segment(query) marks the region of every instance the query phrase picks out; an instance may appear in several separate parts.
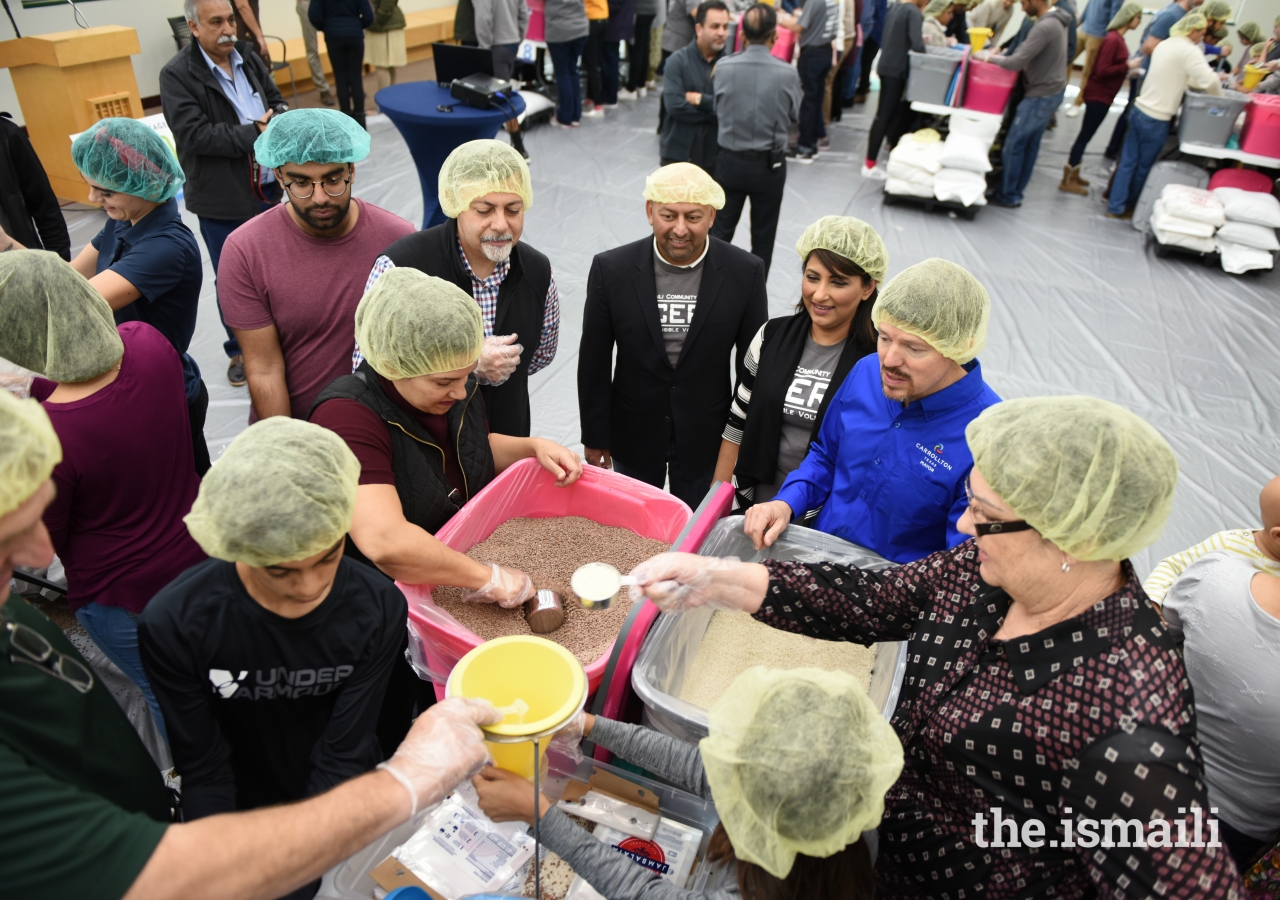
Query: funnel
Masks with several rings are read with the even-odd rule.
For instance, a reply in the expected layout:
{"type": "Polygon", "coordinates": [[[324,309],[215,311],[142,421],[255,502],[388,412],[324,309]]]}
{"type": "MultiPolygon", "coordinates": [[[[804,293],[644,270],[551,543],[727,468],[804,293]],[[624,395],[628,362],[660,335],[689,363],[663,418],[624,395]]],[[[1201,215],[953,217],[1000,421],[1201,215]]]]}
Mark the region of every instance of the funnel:
{"type": "Polygon", "coordinates": [[[992,38],[993,34],[992,29],[983,27],[975,27],[967,29],[970,40],[971,52],[976,53],[982,51],[987,41],[992,38]]]}

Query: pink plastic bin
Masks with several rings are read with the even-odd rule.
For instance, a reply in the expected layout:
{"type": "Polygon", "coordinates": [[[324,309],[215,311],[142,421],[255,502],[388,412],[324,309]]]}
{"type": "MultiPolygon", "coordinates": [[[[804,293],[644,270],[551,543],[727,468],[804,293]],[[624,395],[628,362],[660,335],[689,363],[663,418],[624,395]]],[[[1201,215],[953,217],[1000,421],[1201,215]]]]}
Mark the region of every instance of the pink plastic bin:
{"type": "Polygon", "coordinates": [[[545,16],[544,12],[545,0],[528,0],[530,15],[529,23],[526,31],[525,40],[536,42],[545,42],[545,16]]]}
{"type": "Polygon", "coordinates": [[[1273,189],[1272,179],[1264,173],[1249,169],[1223,168],[1214,173],[1210,179],[1208,189],[1212,190],[1218,188],[1234,188],[1247,191],[1265,193],[1271,193],[1273,189]]]}
{"type": "Polygon", "coordinates": [[[985,113],[1002,114],[1012,93],[1018,74],[994,64],[971,59],[968,64],[968,69],[963,104],[963,108],[985,113]]]}
{"type": "Polygon", "coordinates": [[[1264,156],[1280,158],[1280,95],[1251,94],[1240,141],[1240,150],[1264,156]]]}
{"type": "MultiPolygon", "coordinates": [[[[492,481],[436,533],[438,540],[461,553],[488,538],[501,524],[512,518],[582,516],[605,525],[623,527],[651,539],[673,543],[693,515],[685,503],[657,488],[607,470],[585,466],[581,479],[565,489],[554,486],[555,478],[531,458],[516,463],[492,481]]],[[[431,601],[431,585],[396,584],[407,599],[411,632],[421,643],[430,670],[446,676],[461,657],[483,641],[431,601]]],[[[601,657],[585,667],[591,693],[598,688],[610,655],[612,644],[601,657]]],[[[437,695],[443,699],[443,685],[436,685],[437,695]]]]}

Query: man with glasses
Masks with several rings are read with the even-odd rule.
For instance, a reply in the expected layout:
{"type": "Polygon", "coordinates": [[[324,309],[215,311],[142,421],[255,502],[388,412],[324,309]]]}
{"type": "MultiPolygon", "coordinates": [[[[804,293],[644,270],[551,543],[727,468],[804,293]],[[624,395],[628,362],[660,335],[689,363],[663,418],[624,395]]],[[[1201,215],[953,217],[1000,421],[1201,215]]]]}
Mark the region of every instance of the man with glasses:
{"type": "Polygon", "coordinates": [[[35,400],[20,401],[0,389],[0,767],[0,881],[6,897],[73,897],[136,900],[185,900],[192,897],[278,898],[320,877],[324,871],[440,799],[481,768],[488,756],[478,724],[494,723],[501,717],[484,701],[445,700],[420,717],[399,749],[385,764],[308,799],[254,811],[210,816],[193,822],[173,823],[171,800],[159,772],[108,689],[98,681],[56,625],[8,588],[15,566],[48,566],[54,552],[41,516],[55,495],[50,475],[61,458],[61,447],[46,414],[35,400]]]}
{"type": "Polygon", "coordinates": [[[305,419],[317,394],[337,377],[349,373],[354,341],[354,315],[372,265],[387,246],[415,230],[409,222],[370,203],[352,198],[357,163],[368,155],[371,138],[354,120],[335,110],[300,109],[274,117],[253,148],[259,164],[273,169],[289,200],[241,227],[226,241],[220,269],[219,294],[225,316],[242,348],[252,404],[249,421],[280,415],[305,419]]]}

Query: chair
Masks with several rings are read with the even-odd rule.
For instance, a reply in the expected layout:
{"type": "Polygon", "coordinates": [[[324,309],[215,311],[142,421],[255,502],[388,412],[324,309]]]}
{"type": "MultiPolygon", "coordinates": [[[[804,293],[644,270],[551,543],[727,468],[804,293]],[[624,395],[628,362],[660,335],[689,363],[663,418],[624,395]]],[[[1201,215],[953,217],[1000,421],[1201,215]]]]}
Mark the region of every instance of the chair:
{"type": "Polygon", "coordinates": [[[280,61],[272,61],[270,67],[274,78],[274,73],[281,70],[289,69],[289,78],[291,85],[293,100],[293,108],[297,108],[298,102],[295,79],[292,73],[292,69],[291,65],[287,60],[287,46],[284,39],[280,37],[271,35],[263,35],[269,41],[278,41],[281,46],[281,50],[280,61]]]}
{"type": "Polygon", "coordinates": [[[186,20],[182,15],[178,17],[171,17],[167,19],[169,25],[178,50],[180,51],[190,45],[193,39],[192,34],[186,20]]]}

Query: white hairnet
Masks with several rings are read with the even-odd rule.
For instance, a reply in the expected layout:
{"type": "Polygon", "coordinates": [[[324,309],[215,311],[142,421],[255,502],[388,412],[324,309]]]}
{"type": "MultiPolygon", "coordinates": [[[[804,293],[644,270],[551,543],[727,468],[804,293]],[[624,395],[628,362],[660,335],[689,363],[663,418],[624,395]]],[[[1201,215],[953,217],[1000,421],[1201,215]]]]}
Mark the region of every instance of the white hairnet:
{"type": "Polygon", "coordinates": [[[384,272],[360,301],[355,316],[356,336],[362,352],[372,368],[386,379],[401,379],[456,370],[472,365],[479,358],[484,341],[482,316],[477,302],[453,283],[407,267],[396,267],[384,272]]]}
{"type": "Polygon", "coordinates": [[[702,168],[692,163],[680,162],[664,166],[647,176],[643,195],[646,200],[659,204],[692,203],[722,209],[725,203],[725,195],[721,186],[702,168]]]}
{"type": "Polygon", "coordinates": [[[925,17],[935,17],[943,13],[953,5],[952,0],[931,0],[924,9],[922,13],[925,17]]]}
{"type": "Polygon", "coordinates": [[[847,673],[808,669],[784,671],[752,667],[739,676],[709,712],[709,736],[698,745],[716,807],[738,859],[757,864],[779,879],[786,878],[798,853],[821,859],[835,854],[879,823],[884,811],[884,794],[900,775],[904,755],[898,737],[855,678],[847,673]]]}
{"type": "Polygon", "coordinates": [[[119,362],[124,351],[111,308],[99,292],[55,253],[41,250],[21,250],[0,254],[0,356],[60,384],[82,382],[103,374],[119,362]]]}
{"type": "Polygon", "coordinates": [[[455,218],[476,199],[491,193],[512,193],[520,196],[526,212],[533,206],[533,193],[529,169],[523,157],[507,143],[494,140],[476,140],[462,144],[450,153],[441,168],[438,180],[438,199],[442,210],[447,217],[455,218]]]}
{"type": "Polygon", "coordinates": [[[946,357],[963,365],[977,357],[986,343],[991,300],[984,287],[964,268],[947,260],[932,258],[903,270],[882,288],[871,315],[873,324],[879,330],[882,321],[920,337],[946,357]]]}
{"type": "Polygon", "coordinates": [[[184,520],[193,538],[210,557],[264,567],[305,559],[332,547],[348,532],[353,516],[360,466],[353,453],[336,433],[312,423],[280,416],[257,421],[236,437],[204,477],[196,500],[184,520]]]}
{"type": "Polygon", "coordinates": [[[824,216],[807,228],[797,243],[796,250],[804,261],[814,249],[825,249],[845,258],[862,268],[872,279],[882,283],[886,275],[889,261],[888,251],[878,233],[868,224],[856,218],[843,216],[824,216]]]}
{"type": "Polygon", "coordinates": [[[44,408],[34,399],[19,400],[6,390],[0,388],[0,516],[6,515],[28,500],[51,475],[54,468],[62,459],[60,443],[44,408]]]}
{"type": "Polygon", "coordinates": [[[1088,396],[1059,396],[1007,400],[986,409],[966,427],[966,438],[976,467],[1000,499],[1061,550],[1079,560],[1122,560],[1151,544],[1160,535],[1171,509],[1178,475],[1178,461],[1168,443],[1150,424],[1116,404],[1088,396]]]}

